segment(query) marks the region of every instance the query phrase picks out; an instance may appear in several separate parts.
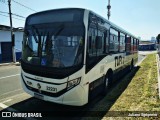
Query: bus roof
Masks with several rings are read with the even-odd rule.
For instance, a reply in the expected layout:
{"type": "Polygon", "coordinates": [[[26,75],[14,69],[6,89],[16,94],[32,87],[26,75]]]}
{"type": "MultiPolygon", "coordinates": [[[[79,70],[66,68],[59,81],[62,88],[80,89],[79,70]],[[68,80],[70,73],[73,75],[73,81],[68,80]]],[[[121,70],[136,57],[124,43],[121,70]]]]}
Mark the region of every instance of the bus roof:
{"type": "Polygon", "coordinates": [[[110,25],[112,25],[110,26],[122,32],[127,34],[128,35],[137,39],[139,39],[137,37],[127,31],[122,28],[118,26],[112,22],[101,16],[94,12],[90,10],[86,9],[87,10],[92,13],[103,19],[104,21],[110,25]]]}
{"type": "Polygon", "coordinates": [[[70,9],[77,10],[75,9],[80,10],[84,10],[85,12],[85,10],[92,13],[93,14],[94,14],[100,18],[101,18],[112,27],[122,32],[123,33],[135,38],[138,39],[137,37],[127,31],[113,23],[105,18],[92,11],[88,9],[82,8],[60,8],[58,9],[54,9],[42,11],[35,13],[32,14],[27,17],[27,18],[38,14],[42,14],[46,12],[49,12],[57,10],[69,10],[70,9]]]}
{"type": "Polygon", "coordinates": [[[59,9],[54,9],[46,10],[34,13],[29,15],[27,18],[31,16],[32,16],[45,13],[46,12],[56,11],[61,10],[67,10],[71,9],[76,10],[86,10],[82,8],[57,8],[59,9]]]}

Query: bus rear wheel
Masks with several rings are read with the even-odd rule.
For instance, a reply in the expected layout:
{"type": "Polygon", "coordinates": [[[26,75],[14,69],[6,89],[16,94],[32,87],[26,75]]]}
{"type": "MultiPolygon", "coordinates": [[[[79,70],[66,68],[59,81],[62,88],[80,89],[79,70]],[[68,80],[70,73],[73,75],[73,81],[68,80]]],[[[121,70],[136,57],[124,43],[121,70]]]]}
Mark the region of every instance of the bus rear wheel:
{"type": "Polygon", "coordinates": [[[130,71],[132,71],[134,67],[134,64],[132,59],[130,66],[130,71]]]}

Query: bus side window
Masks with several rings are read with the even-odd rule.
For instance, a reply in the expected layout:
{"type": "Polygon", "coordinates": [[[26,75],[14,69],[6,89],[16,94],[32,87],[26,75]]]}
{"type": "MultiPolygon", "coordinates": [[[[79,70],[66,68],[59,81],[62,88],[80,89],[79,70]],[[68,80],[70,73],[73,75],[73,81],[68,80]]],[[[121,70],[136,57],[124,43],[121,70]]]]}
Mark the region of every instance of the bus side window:
{"type": "Polygon", "coordinates": [[[96,36],[95,35],[95,29],[93,28],[89,28],[88,35],[88,48],[87,46],[88,50],[87,49],[89,56],[95,56],[96,54],[95,40],[96,36]]]}
{"type": "Polygon", "coordinates": [[[109,46],[109,50],[110,52],[114,50],[114,35],[110,33],[110,37],[109,46]]]}
{"type": "Polygon", "coordinates": [[[93,48],[92,47],[92,36],[90,36],[88,37],[89,41],[88,40],[89,44],[88,42],[89,47],[88,45],[89,49],[93,48]]]}
{"type": "Polygon", "coordinates": [[[137,51],[136,46],[137,42],[136,44],[136,39],[134,37],[134,52],[136,52],[137,51]]]}
{"type": "Polygon", "coordinates": [[[96,46],[97,56],[105,55],[104,54],[104,32],[100,30],[98,30],[98,33],[96,37],[96,45],[97,47],[96,46]]]}
{"type": "Polygon", "coordinates": [[[132,36],[131,38],[131,51],[132,55],[134,51],[134,40],[132,36]]]}
{"type": "Polygon", "coordinates": [[[139,40],[137,38],[136,42],[137,52],[139,48],[139,40]]]}
{"type": "Polygon", "coordinates": [[[109,30],[105,31],[104,36],[104,42],[105,40],[104,49],[104,53],[109,53],[109,31],[107,31],[109,30]]]}
{"type": "Polygon", "coordinates": [[[131,50],[131,37],[127,35],[126,38],[126,50],[127,54],[130,54],[131,50]]]}
{"type": "Polygon", "coordinates": [[[88,41],[87,50],[88,48],[86,55],[87,53],[86,57],[87,55],[87,71],[88,71],[92,68],[105,56],[104,49],[104,38],[103,34],[99,34],[98,36],[96,35],[95,37],[92,33],[93,36],[88,36],[88,41]]]}
{"type": "Polygon", "coordinates": [[[98,32],[96,29],[92,28],[90,28],[88,34],[89,35],[88,38],[88,52],[90,56],[99,56],[103,54],[104,52],[104,33],[98,30],[98,32]]]}
{"type": "Polygon", "coordinates": [[[136,49],[136,53],[138,50],[138,41],[139,40],[135,39],[136,45],[135,43],[136,49]]]}
{"type": "Polygon", "coordinates": [[[106,40],[109,41],[106,39],[107,35],[106,28],[100,18],[99,19],[96,15],[90,14],[89,20],[88,33],[87,47],[86,60],[87,63],[86,64],[87,68],[86,66],[86,72],[90,71],[98,62],[106,56],[106,50],[105,46],[106,44],[106,40]]]}
{"type": "Polygon", "coordinates": [[[113,53],[117,53],[119,50],[119,46],[118,35],[118,31],[112,28],[110,28],[110,35],[109,39],[110,37],[109,44],[109,51],[113,53]]]}
{"type": "Polygon", "coordinates": [[[125,34],[121,33],[120,34],[120,52],[125,52],[125,34]]]}

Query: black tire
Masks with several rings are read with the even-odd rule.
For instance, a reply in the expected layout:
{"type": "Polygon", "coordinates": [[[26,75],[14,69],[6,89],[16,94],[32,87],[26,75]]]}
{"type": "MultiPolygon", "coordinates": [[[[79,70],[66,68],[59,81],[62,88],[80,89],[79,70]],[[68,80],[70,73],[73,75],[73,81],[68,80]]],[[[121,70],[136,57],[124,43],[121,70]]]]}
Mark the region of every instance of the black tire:
{"type": "Polygon", "coordinates": [[[132,59],[130,66],[130,71],[132,71],[134,67],[134,63],[132,59]]]}
{"type": "Polygon", "coordinates": [[[103,88],[102,95],[106,95],[108,91],[112,84],[112,77],[113,77],[111,73],[109,74],[107,74],[104,79],[106,79],[104,81],[103,88]]]}

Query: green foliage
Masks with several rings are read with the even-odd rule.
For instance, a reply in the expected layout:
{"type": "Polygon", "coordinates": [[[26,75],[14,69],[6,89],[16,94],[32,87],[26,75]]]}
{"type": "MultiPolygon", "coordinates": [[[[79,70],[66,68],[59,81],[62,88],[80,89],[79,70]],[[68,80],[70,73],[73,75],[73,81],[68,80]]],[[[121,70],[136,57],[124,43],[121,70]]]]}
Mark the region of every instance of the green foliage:
{"type": "Polygon", "coordinates": [[[140,66],[140,68],[131,81],[127,88],[112,107],[110,110],[113,111],[117,111],[115,110],[122,111],[160,111],[160,101],[158,96],[157,85],[158,82],[157,77],[157,68],[156,55],[154,54],[150,55],[149,54],[145,60],[144,60],[140,66]],[[128,102],[125,102],[126,101],[128,102]]]}

